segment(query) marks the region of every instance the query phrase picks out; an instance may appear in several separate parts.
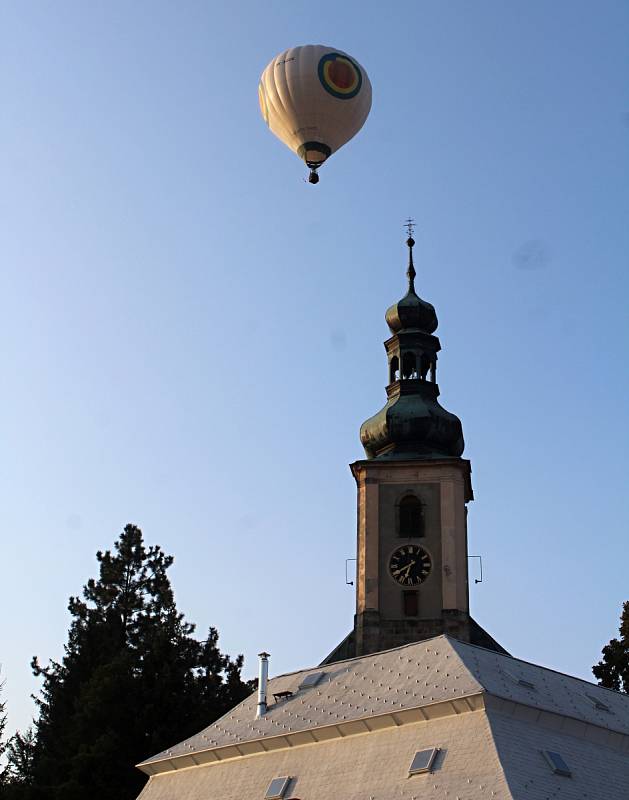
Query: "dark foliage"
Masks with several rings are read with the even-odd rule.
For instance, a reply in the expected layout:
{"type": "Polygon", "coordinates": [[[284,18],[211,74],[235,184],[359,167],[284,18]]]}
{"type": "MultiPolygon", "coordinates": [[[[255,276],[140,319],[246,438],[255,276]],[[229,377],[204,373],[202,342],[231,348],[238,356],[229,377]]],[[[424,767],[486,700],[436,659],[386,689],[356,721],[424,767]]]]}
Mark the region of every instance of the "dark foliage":
{"type": "Polygon", "coordinates": [[[133,765],[198,731],[228,711],[250,693],[251,687],[241,681],[242,655],[233,660],[219,651],[217,630],[211,628],[203,643],[193,638],[194,627],[177,611],[167,571],[174,560],[157,546],[146,548],[139,528],[127,524],[112,552],[96,553],[101,571],[98,580],[89,580],[80,598],[70,597],[69,608],[72,618],[63,660],[42,666],[35,657],[31,667],[43,681],[33,742],[23,738],[15,742],[14,782],[21,782],[20,793],[4,795],[32,800],[105,800],[130,800],[137,796],[146,779],[133,765]]]}
{"type": "MultiPolygon", "coordinates": [[[[7,719],[6,712],[6,703],[1,699],[4,686],[4,681],[0,681],[0,758],[1,760],[7,748],[7,744],[5,740],[5,732],[7,719]]],[[[7,779],[7,773],[0,759],[0,787],[4,785],[7,779]]]]}
{"type": "Polygon", "coordinates": [[[601,661],[593,667],[593,672],[600,685],[612,689],[629,693],[629,600],[623,604],[620,628],[620,639],[614,638],[608,644],[603,647],[602,653],[603,657],[601,661]]]}
{"type": "Polygon", "coordinates": [[[7,765],[3,774],[4,783],[0,782],[0,787],[4,787],[4,793],[0,790],[0,797],[14,800],[27,796],[33,783],[33,760],[36,742],[34,728],[30,727],[25,734],[17,733],[8,741],[6,749],[7,765]]]}

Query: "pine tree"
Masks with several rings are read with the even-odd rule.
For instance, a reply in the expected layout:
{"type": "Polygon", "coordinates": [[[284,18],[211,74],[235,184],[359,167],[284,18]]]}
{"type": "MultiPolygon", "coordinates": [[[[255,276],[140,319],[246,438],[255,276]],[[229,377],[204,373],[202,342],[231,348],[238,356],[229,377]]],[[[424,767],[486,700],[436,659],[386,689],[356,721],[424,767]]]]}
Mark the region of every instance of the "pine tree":
{"type": "Polygon", "coordinates": [[[33,762],[36,742],[34,730],[32,726],[27,729],[26,734],[17,733],[12,736],[7,743],[6,751],[7,755],[7,763],[4,775],[4,784],[0,784],[4,789],[4,794],[0,788],[0,798],[10,800],[17,800],[29,796],[30,788],[33,783],[33,762]]]}
{"type": "Polygon", "coordinates": [[[7,771],[3,761],[4,754],[7,748],[7,744],[5,740],[5,733],[7,720],[6,709],[6,704],[2,699],[2,693],[4,689],[4,681],[0,679],[0,787],[6,784],[7,776],[7,771]]]}
{"type": "Polygon", "coordinates": [[[21,800],[26,797],[25,793],[30,780],[29,758],[32,754],[34,739],[33,732],[30,728],[24,736],[17,733],[6,741],[5,734],[7,721],[6,704],[1,698],[5,685],[4,680],[0,682],[0,800],[21,800]]]}
{"type": "Polygon", "coordinates": [[[35,657],[31,665],[44,684],[37,702],[39,714],[32,754],[31,793],[25,797],[41,800],[109,800],[131,800],[137,796],[146,778],[133,765],[203,728],[249,694],[252,688],[241,681],[242,656],[233,660],[219,651],[217,630],[211,628],[206,641],[200,642],[193,638],[194,627],[177,610],[167,571],[174,561],[157,546],[146,548],[139,527],[127,525],[112,551],[98,552],[99,578],[88,580],[81,597],[70,597],[69,609],[72,618],[63,659],[43,667],[35,657]]]}
{"type": "Polygon", "coordinates": [[[629,600],[623,604],[620,628],[620,639],[614,638],[610,640],[609,644],[604,646],[602,651],[603,659],[593,667],[593,672],[600,685],[612,689],[629,693],[629,600]]]}

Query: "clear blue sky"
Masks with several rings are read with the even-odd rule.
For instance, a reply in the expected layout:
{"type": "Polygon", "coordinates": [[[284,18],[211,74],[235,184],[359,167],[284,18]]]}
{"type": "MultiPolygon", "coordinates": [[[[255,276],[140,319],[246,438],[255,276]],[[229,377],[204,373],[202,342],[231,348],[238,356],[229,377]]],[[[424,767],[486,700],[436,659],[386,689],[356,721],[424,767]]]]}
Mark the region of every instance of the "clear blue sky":
{"type": "Polygon", "coordinates": [[[146,539],[176,556],[172,577],[179,606],[199,630],[217,625],[225,651],[245,654],[247,676],[256,671],[255,655],[262,647],[272,653],[272,674],[317,663],[351,629],[354,599],[344,580],[344,561],[355,552],[355,486],[347,465],[361,456],[359,424],[384,404],[384,311],[405,289],[404,218],[417,218],[418,290],[438,308],[442,349],[439,378],[443,404],[462,418],[476,497],[469,514],[470,550],[484,556],[485,582],[471,590],[473,615],[514,654],[583,677],[616,631],[622,600],[629,599],[628,544],[627,314],[629,233],[628,5],[621,1],[433,2],[4,2],[0,21],[0,169],[1,503],[0,657],[12,727],[25,727],[32,713],[30,657],[60,658],[69,622],[67,602],[96,571],[95,550],[110,547],[126,521],[142,526],[146,539]],[[302,43],[324,43],[349,51],[366,67],[373,85],[373,110],[362,132],[323,168],[319,186],[307,185],[305,167],[266,130],[257,106],[258,75],[278,51],[302,43]]]}

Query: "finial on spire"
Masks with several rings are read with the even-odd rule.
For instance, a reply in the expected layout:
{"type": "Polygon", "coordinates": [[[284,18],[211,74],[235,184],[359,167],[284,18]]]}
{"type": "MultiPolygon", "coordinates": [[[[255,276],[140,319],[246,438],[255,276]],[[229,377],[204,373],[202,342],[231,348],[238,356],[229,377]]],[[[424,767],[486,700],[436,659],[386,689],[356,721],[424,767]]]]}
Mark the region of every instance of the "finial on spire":
{"type": "Polygon", "coordinates": [[[414,280],[416,276],[416,273],[413,262],[413,254],[412,249],[415,243],[413,236],[415,225],[415,223],[413,219],[409,217],[403,226],[407,229],[408,235],[407,244],[409,248],[409,264],[407,272],[407,276],[409,280],[409,291],[415,293],[414,280]]]}

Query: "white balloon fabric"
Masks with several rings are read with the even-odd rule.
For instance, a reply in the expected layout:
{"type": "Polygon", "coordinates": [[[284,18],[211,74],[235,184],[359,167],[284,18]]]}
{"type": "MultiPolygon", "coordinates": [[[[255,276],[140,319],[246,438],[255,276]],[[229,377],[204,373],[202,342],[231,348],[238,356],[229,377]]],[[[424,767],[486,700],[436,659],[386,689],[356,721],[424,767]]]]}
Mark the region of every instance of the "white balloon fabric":
{"type": "Polygon", "coordinates": [[[284,51],[272,60],[262,74],[259,86],[259,98],[262,115],[271,131],[311,168],[311,182],[317,182],[316,169],[329,157],[353,137],[362,127],[370,111],[372,99],[372,88],[366,72],[355,59],[342,51],[321,45],[305,45],[284,51]]]}

